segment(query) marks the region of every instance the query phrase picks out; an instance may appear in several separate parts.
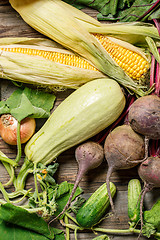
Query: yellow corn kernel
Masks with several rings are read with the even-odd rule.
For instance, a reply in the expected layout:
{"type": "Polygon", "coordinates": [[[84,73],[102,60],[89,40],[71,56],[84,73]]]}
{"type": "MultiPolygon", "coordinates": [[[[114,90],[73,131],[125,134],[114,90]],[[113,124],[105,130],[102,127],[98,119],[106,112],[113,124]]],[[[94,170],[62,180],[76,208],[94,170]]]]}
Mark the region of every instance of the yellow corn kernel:
{"type": "Polygon", "coordinates": [[[143,78],[145,74],[148,70],[149,69],[149,65],[146,59],[145,59],[139,54],[123,47],[124,46],[117,45],[119,44],[113,42],[106,36],[102,34],[93,34],[99,41],[106,50],[107,52],[122,69],[132,78],[138,80],[141,78],[143,78]]]}
{"type": "Polygon", "coordinates": [[[57,52],[48,51],[36,49],[27,48],[17,47],[13,47],[7,48],[7,47],[5,48],[0,48],[0,50],[8,52],[25,54],[33,56],[39,56],[54,62],[58,63],[63,64],[74,67],[97,71],[97,69],[84,59],[78,56],[72,54],[57,52]]]}

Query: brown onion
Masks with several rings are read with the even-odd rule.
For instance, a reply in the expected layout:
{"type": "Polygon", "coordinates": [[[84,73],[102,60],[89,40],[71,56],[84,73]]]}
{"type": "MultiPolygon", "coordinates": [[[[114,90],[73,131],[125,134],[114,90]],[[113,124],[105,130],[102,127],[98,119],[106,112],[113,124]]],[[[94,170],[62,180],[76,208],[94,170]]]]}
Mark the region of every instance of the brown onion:
{"type": "MultiPolygon", "coordinates": [[[[17,125],[18,121],[10,114],[2,114],[0,118],[0,134],[3,140],[7,143],[11,145],[17,145],[17,125]]],[[[27,117],[21,121],[20,128],[20,133],[21,143],[24,143],[28,141],[34,133],[35,132],[36,124],[35,120],[36,119],[27,117]]]]}

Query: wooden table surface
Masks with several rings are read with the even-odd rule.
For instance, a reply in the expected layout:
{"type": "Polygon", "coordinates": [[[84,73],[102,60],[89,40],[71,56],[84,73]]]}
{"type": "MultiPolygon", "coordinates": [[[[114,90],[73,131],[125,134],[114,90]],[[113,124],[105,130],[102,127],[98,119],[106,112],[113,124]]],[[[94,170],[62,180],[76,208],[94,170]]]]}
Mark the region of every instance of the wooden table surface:
{"type": "MultiPolygon", "coordinates": [[[[112,228],[123,229],[128,228],[127,203],[127,186],[130,179],[134,178],[138,178],[137,170],[138,169],[134,168],[126,171],[119,171],[112,174],[111,181],[116,184],[117,189],[117,193],[114,199],[117,214],[119,218],[119,221],[114,218],[115,217],[110,217],[102,222],[99,226],[106,228],[112,228]]],[[[0,37],[40,37],[41,35],[25,23],[21,18],[18,13],[13,10],[9,4],[8,0],[0,0],[0,37]]],[[[71,183],[73,183],[75,179],[77,171],[77,166],[76,162],[74,158],[74,153],[75,147],[67,151],[59,156],[57,161],[60,164],[56,179],[58,183],[66,180],[71,183]]],[[[86,198],[102,184],[105,182],[107,170],[107,165],[105,160],[102,165],[95,170],[90,172],[87,176],[82,179],[80,185],[84,191],[84,195],[86,198]]],[[[1,100],[6,99],[11,93],[15,87],[11,82],[6,80],[0,79],[0,92],[1,100]]],[[[8,145],[0,138],[0,150],[4,152],[10,158],[14,159],[16,155],[16,148],[8,145]]],[[[149,209],[159,196],[159,190],[155,188],[155,190],[147,194],[145,198],[145,207],[149,209]]],[[[78,240],[87,240],[92,239],[97,236],[94,233],[85,231],[78,233],[78,240]]],[[[73,91],[69,90],[61,93],[56,93],[57,100],[56,98],[55,109],[61,102],[73,91]]],[[[111,239],[118,240],[133,240],[137,239],[137,235],[124,236],[116,235],[110,235],[111,239]]],[[[0,180],[2,183],[7,182],[9,178],[1,164],[0,169],[0,180]]],[[[96,17],[96,11],[89,9],[85,9],[84,11],[94,17],[96,17]]],[[[32,185],[32,177],[27,182],[27,189],[32,185]]],[[[37,122],[37,129],[41,126],[42,122],[37,122]]],[[[75,238],[71,230],[71,240],[75,238]]],[[[146,239],[142,237],[141,239],[146,239]]],[[[61,227],[60,225],[57,226],[61,227]]]]}

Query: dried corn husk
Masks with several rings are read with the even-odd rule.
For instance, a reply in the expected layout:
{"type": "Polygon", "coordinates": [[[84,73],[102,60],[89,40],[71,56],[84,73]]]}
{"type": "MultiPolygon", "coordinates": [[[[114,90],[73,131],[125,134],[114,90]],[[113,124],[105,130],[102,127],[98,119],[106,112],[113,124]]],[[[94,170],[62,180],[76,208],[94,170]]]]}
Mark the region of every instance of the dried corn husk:
{"type": "Polygon", "coordinates": [[[138,95],[142,96],[148,93],[144,91],[144,88],[148,88],[134,82],[113,60],[98,41],[88,31],[89,26],[94,26],[99,27],[98,23],[94,21],[91,17],[87,17],[75,8],[60,0],[23,0],[25,1],[17,0],[9,0],[12,6],[22,17],[27,23],[38,31],[54,40],[59,43],[65,47],[70,49],[92,62],[94,66],[102,72],[110,77],[115,79],[121,84],[131,91],[136,93],[138,95]],[[82,22],[85,22],[85,28],[82,22]],[[92,25],[92,20],[94,22],[92,25]]]}
{"type": "MultiPolygon", "coordinates": [[[[0,65],[1,69],[0,73],[0,77],[6,79],[22,82],[30,84],[35,84],[52,89],[56,89],[71,88],[75,89],[85,83],[94,79],[106,77],[100,72],[98,71],[89,70],[81,68],[72,67],[67,65],[57,63],[38,56],[33,56],[25,54],[8,52],[6,51],[0,50],[0,65]]],[[[52,41],[43,39],[33,38],[2,38],[0,41],[0,48],[6,47],[10,48],[14,47],[25,48],[37,49],[54,52],[54,51],[59,52],[73,54],[73,53],[62,48],[58,48],[58,45],[52,41]]]]}

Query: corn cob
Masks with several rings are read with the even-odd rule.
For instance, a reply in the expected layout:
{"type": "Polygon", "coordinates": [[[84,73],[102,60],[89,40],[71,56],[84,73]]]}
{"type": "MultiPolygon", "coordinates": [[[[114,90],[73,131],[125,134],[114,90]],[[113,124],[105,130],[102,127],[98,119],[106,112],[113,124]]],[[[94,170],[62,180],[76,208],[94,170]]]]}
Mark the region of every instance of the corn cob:
{"type": "MultiPolygon", "coordinates": [[[[38,1],[30,0],[21,1],[19,0],[9,0],[12,6],[22,17],[28,24],[43,34],[54,40],[65,47],[70,49],[85,58],[92,62],[95,67],[99,70],[110,77],[116,80],[130,91],[134,92],[138,95],[142,96],[148,94],[146,86],[142,86],[140,82],[136,82],[128,75],[122,69],[107,52],[100,42],[101,41],[97,41],[96,37],[89,33],[89,27],[93,26],[99,29],[98,23],[92,23],[91,17],[87,20],[81,12],[60,0],[36,0],[38,1]],[[85,24],[88,27],[84,27],[83,20],[85,24]]],[[[140,55],[142,55],[142,51],[138,50],[140,55]]]]}
{"type": "Polygon", "coordinates": [[[97,69],[87,61],[84,59],[80,57],[70,53],[57,52],[49,51],[42,50],[38,49],[23,47],[2,47],[4,48],[0,48],[0,50],[7,52],[23,54],[26,54],[32,56],[38,56],[49,60],[54,62],[70,66],[78,68],[82,68],[84,69],[97,71],[97,69]]]}
{"type": "MultiPolygon", "coordinates": [[[[36,46],[36,44],[32,44],[32,42],[36,43],[36,39],[24,39],[24,43],[27,41],[28,45],[23,44],[23,40],[17,39],[17,43],[21,42],[21,44],[16,44],[16,40],[13,39],[14,44],[4,45],[4,37],[2,40],[3,44],[2,46],[0,40],[0,62],[2,71],[1,72],[1,77],[7,79],[33,84],[37,84],[43,86],[47,86],[54,89],[61,88],[72,88],[76,89],[83,84],[91,80],[105,77],[102,73],[97,70],[91,63],[83,58],[76,55],[69,51],[62,49],[57,48],[53,48],[52,43],[49,48],[49,42],[46,42],[47,47],[41,46],[36,46]]],[[[6,38],[7,43],[12,41],[6,38]]],[[[41,41],[37,38],[37,42],[41,41]]],[[[45,43],[45,40],[42,41],[45,43]]]]}
{"type": "Polygon", "coordinates": [[[149,63],[145,56],[143,54],[143,57],[140,53],[133,50],[128,49],[124,46],[122,46],[113,41],[113,38],[108,37],[102,34],[94,34],[94,35],[99,41],[105,49],[118,65],[132,78],[136,80],[140,80],[140,79],[145,77],[146,74],[149,69],[149,63]]]}
{"type": "MultiPolygon", "coordinates": [[[[117,44],[113,42],[103,35],[99,34],[96,34],[95,37],[101,42],[103,46],[106,50],[120,67],[131,77],[134,79],[139,80],[139,79],[144,77],[149,68],[149,64],[148,64],[147,60],[137,53],[135,53],[132,51],[124,48],[117,44]]],[[[97,69],[87,61],[84,59],[80,57],[73,54],[67,53],[56,52],[40,50],[38,49],[34,49],[22,47],[2,47],[4,48],[0,48],[0,50],[8,52],[26,54],[33,56],[39,56],[54,62],[71,66],[79,68],[85,68],[83,69],[93,70],[97,71],[97,69]]]]}

